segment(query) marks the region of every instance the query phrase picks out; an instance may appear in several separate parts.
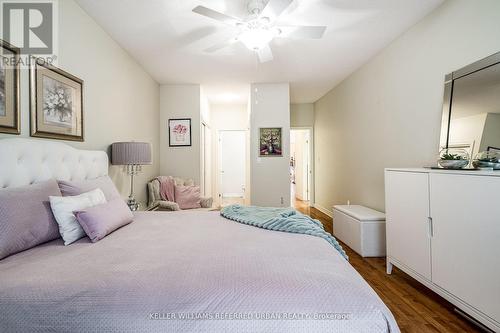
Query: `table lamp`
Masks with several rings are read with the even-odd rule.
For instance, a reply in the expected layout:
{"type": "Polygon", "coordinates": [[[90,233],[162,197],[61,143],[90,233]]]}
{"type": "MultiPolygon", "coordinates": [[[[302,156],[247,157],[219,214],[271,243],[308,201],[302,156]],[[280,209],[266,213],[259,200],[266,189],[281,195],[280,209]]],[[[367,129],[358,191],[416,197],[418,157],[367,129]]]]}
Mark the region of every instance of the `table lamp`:
{"type": "Polygon", "coordinates": [[[152,164],[151,147],[150,143],[140,142],[117,142],[112,144],[111,155],[111,163],[114,165],[122,165],[126,166],[125,169],[131,180],[130,187],[130,194],[127,201],[127,204],[131,211],[136,211],[140,207],[134,196],[134,176],[142,171],[142,165],[148,165],[152,164]]]}

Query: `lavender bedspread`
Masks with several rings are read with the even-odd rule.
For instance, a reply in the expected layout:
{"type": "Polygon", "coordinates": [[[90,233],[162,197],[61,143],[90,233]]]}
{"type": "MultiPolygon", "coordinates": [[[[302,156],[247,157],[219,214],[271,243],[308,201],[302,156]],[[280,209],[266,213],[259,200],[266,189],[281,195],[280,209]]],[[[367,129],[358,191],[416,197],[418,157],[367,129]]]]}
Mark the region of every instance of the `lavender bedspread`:
{"type": "Polygon", "coordinates": [[[233,222],[221,217],[218,212],[147,212],[137,214],[133,223],[118,230],[94,245],[87,238],[65,247],[60,239],[0,260],[0,332],[399,332],[393,316],[376,294],[342,256],[320,237],[266,230],[233,222]]]}

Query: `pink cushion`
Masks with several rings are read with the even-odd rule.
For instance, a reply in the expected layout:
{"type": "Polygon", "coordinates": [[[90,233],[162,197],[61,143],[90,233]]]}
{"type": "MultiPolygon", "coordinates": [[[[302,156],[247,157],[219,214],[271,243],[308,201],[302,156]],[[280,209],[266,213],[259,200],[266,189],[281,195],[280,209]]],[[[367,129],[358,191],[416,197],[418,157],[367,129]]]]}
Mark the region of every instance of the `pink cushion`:
{"type": "Polygon", "coordinates": [[[200,197],[200,186],[179,186],[175,185],[175,202],[179,205],[180,209],[190,209],[201,208],[200,197]]]}
{"type": "Polygon", "coordinates": [[[104,204],[94,206],[81,211],[74,212],[77,220],[85,232],[92,242],[96,242],[103,238],[117,229],[132,222],[133,220],[133,215],[122,199],[114,199],[104,204]]]}

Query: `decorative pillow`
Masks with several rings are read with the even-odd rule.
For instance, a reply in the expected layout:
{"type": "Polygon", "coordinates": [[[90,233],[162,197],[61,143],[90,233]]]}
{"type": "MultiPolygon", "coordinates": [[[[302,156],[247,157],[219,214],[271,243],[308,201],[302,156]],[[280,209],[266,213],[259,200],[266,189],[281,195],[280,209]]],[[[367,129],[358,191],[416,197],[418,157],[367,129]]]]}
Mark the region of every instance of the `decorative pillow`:
{"type": "Polygon", "coordinates": [[[106,203],[91,207],[84,210],[75,212],[76,219],[92,242],[96,242],[100,240],[117,229],[130,223],[133,221],[133,214],[122,199],[115,199],[106,203]]]}
{"type": "Polygon", "coordinates": [[[59,187],[63,196],[75,196],[95,189],[100,188],[103,192],[107,201],[109,201],[121,197],[119,193],[111,179],[107,176],[103,176],[92,180],[74,181],[58,181],[59,187]]]}
{"type": "Polygon", "coordinates": [[[64,245],[68,245],[85,236],[85,232],[77,221],[73,212],[78,211],[97,205],[107,203],[103,191],[100,189],[96,189],[76,196],[62,197],[50,196],[50,205],[55,218],[59,227],[59,231],[64,241],[64,245]]]}
{"type": "Polygon", "coordinates": [[[61,195],[60,191],[55,180],[50,180],[27,186],[12,188],[0,189],[0,259],[4,258],[10,255],[33,247],[39,244],[59,238],[58,226],[50,209],[49,201],[49,196],[54,196],[61,195]]]}
{"type": "Polygon", "coordinates": [[[180,209],[188,209],[201,208],[200,199],[200,186],[175,186],[175,199],[177,204],[179,205],[180,209]]]}
{"type": "Polygon", "coordinates": [[[194,180],[192,179],[187,179],[178,177],[174,177],[174,181],[176,186],[194,186],[194,180]]]}

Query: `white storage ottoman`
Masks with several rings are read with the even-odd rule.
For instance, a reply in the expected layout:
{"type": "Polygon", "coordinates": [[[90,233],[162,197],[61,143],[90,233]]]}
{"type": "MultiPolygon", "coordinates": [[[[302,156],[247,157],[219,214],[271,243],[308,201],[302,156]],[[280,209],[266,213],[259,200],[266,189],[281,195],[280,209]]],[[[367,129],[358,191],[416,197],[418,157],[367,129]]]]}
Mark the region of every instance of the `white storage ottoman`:
{"type": "Polygon", "coordinates": [[[386,251],[385,214],[363,206],[357,205],[336,205],[333,210],[333,232],[335,237],[346,244],[352,249],[363,257],[385,257],[386,251]]]}

